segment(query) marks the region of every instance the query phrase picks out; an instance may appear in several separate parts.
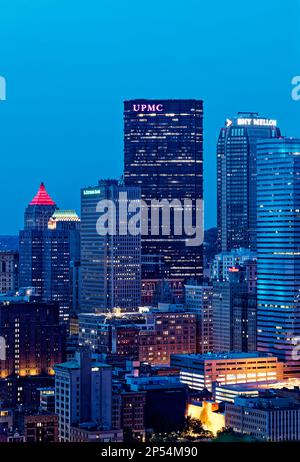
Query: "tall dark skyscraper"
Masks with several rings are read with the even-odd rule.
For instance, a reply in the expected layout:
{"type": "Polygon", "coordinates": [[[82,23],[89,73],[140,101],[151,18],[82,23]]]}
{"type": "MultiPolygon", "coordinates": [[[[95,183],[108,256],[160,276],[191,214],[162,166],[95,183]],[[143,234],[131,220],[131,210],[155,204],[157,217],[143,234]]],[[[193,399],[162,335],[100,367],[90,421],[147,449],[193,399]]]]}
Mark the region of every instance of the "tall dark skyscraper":
{"type": "MultiPolygon", "coordinates": [[[[125,184],[129,186],[140,186],[143,200],[149,205],[151,200],[180,200],[189,199],[193,201],[193,212],[196,212],[196,200],[203,200],[203,102],[199,100],[138,100],[124,101],[124,139],[125,161],[125,184]]],[[[186,246],[186,234],[176,235],[172,226],[174,218],[171,214],[171,233],[164,235],[160,226],[158,235],[149,234],[142,236],[142,254],[146,257],[150,255],[163,257],[164,268],[168,271],[163,275],[169,279],[179,279],[186,280],[192,278],[201,281],[203,276],[203,250],[202,245],[192,246],[186,246]]]]}
{"type": "Polygon", "coordinates": [[[257,211],[258,215],[257,230],[257,271],[258,281],[257,285],[258,297],[258,349],[263,352],[268,352],[277,356],[291,366],[291,375],[300,374],[300,365],[299,361],[300,341],[300,139],[286,138],[275,140],[266,140],[258,142],[257,157],[257,211]]]}
{"type": "Polygon", "coordinates": [[[217,209],[219,250],[224,252],[240,248],[249,248],[255,251],[256,245],[256,142],[260,139],[272,139],[281,136],[276,120],[262,118],[256,113],[239,113],[237,117],[231,119],[227,119],[226,126],[222,128],[219,136],[217,150],[217,209]]]}
{"type": "MultiPolygon", "coordinates": [[[[126,194],[128,201],[140,201],[140,187],[127,187],[115,180],[104,180],[99,182],[97,186],[82,189],[81,194],[81,297],[80,305],[82,311],[88,312],[99,311],[111,311],[115,308],[119,308],[123,311],[135,311],[141,303],[141,279],[140,275],[141,265],[141,244],[140,235],[122,234],[120,230],[120,208],[122,204],[119,200],[121,194],[126,194]],[[111,201],[116,207],[116,234],[99,235],[96,227],[97,222],[101,215],[97,210],[97,204],[101,201],[111,201]]],[[[126,218],[130,218],[131,214],[126,212],[126,218]]]]}

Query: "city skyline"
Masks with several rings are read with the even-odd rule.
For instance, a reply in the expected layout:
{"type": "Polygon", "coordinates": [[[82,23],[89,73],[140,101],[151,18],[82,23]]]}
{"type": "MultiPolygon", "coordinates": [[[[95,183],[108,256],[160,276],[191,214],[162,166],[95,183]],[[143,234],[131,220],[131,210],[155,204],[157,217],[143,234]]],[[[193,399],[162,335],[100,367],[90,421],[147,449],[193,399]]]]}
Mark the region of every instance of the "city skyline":
{"type": "Polygon", "coordinates": [[[93,443],[100,456],[122,456],[134,460],[140,456],[199,456],[210,443],[300,442],[300,77],[299,60],[300,0],[291,0],[284,7],[279,0],[256,1],[243,5],[237,0],[216,0],[207,6],[198,0],[171,0],[146,2],[46,1],[35,5],[27,0],[16,0],[0,9],[0,148],[1,160],[0,205],[2,216],[0,231],[0,443],[25,443],[93,443]]]}
{"type": "Polygon", "coordinates": [[[101,178],[121,176],[123,167],[122,105],[124,100],[136,98],[195,98],[204,100],[204,193],[206,205],[205,228],[216,226],[216,148],[218,133],[225,120],[240,111],[251,111],[277,118],[284,135],[298,137],[299,104],[291,99],[291,79],[300,72],[295,63],[299,62],[297,45],[297,2],[293,1],[284,9],[273,7],[281,4],[253,2],[247,16],[242,19],[237,1],[233,1],[230,6],[220,4],[217,18],[213,6],[199,5],[193,0],[183,9],[178,2],[172,2],[173,22],[168,22],[170,1],[159,6],[155,1],[152,11],[147,13],[134,1],[127,7],[120,5],[117,14],[109,4],[102,7],[103,28],[86,12],[74,7],[69,11],[69,0],[60,8],[61,23],[56,18],[56,9],[35,10],[18,0],[19,16],[25,19],[21,46],[18,18],[11,22],[12,5],[2,6],[3,22],[11,25],[8,30],[4,24],[0,32],[0,40],[2,44],[0,74],[5,77],[7,84],[7,100],[0,102],[2,168],[8,173],[14,167],[14,182],[6,174],[0,186],[0,196],[10,200],[1,200],[3,215],[8,218],[2,223],[0,234],[16,234],[21,227],[23,210],[26,203],[34,194],[40,182],[44,181],[63,209],[80,209],[80,187],[94,184],[101,178]],[[155,31],[138,43],[134,38],[138,29],[155,31]],[[76,35],[78,20],[83,23],[83,33],[79,43],[76,35]],[[70,24],[68,40],[62,25],[67,17],[70,24]],[[279,37],[276,30],[287,30],[279,37]],[[109,42],[109,51],[102,45],[109,42]],[[254,26],[256,31],[255,37],[251,32],[254,26]],[[197,24],[202,24],[200,33],[197,24]],[[227,54],[228,46],[233,51],[227,54]]]}

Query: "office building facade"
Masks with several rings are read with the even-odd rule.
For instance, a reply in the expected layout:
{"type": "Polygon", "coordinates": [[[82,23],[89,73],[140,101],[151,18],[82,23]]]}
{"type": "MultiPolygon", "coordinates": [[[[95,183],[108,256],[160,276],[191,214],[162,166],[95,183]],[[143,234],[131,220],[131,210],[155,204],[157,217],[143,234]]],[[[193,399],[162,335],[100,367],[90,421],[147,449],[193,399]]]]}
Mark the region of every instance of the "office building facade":
{"type": "MultiPolygon", "coordinates": [[[[141,190],[141,197],[147,204],[149,210],[151,200],[166,201],[192,199],[192,210],[194,221],[197,213],[201,216],[201,211],[196,211],[196,200],[203,200],[203,102],[199,100],[132,100],[124,102],[124,137],[125,167],[124,172],[125,184],[129,186],[139,186],[141,190]]],[[[167,268],[168,279],[180,279],[184,281],[191,278],[202,280],[203,274],[203,255],[202,244],[194,246],[186,246],[186,240],[188,236],[184,232],[178,236],[174,231],[174,216],[171,212],[171,224],[169,232],[164,235],[164,230],[161,224],[155,224],[148,213],[148,229],[154,224],[155,232],[142,236],[142,255],[161,255],[167,268]]]]}
{"type": "Polygon", "coordinates": [[[55,364],[55,412],[58,416],[59,442],[69,442],[71,439],[71,427],[87,423],[92,423],[100,425],[103,430],[110,430],[112,422],[111,414],[112,404],[112,374],[111,367],[105,364],[99,362],[86,351],[83,350],[76,353],[74,359],[65,363],[55,364]]]}
{"type": "Polygon", "coordinates": [[[224,385],[227,384],[239,384],[249,382],[267,382],[279,380],[283,379],[283,365],[274,357],[253,352],[255,353],[227,353],[199,355],[175,355],[171,356],[171,366],[175,367],[180,369],[180,380],[193,389],[200,390],[207,389],[214,392],[216,383],[224,385]]]}
{"type": "Polygon", "coordinates": [[[45,278],[43,299],[57,301],[59,305],[61,321],[69,324],[70,314],[73,309],[73,301],[76,296],[76,284],[78,287],[78,275],[74,271],[74,266],[78,265],[80,260],[80,219],[74,210],[56,210],[50,218],[48,225],[48,230],[43,232],[44,246],[44,262],[45,278]]]}
{"type": "Polygon", "coordinates": [[[18,252],[14,251],[0,251],[0,293],[14,292],[18,289],[19,285],[19,256],[18,252]]]}
{"type": "Polygon", "coordinates": [[[246,278],[246,270],[242,267],[234,267],[229,270],[229,279],[222,281],[213,281],[213,300],[212,304],[213,332],[213,350],[215,353],[222,352],[249,352],[256,351],[257,319],[257,300],[256,293],[251,292],[246,278]]]}
{"type": "Polygon", "coordinates": [[[65,357],[65,328],[59,324],[59,308],[57,303],[47,303],[36,300],[29,301],[15,300],[11,299],[0,303],[0,336],[5,338],[6,353],[5,359],[0,362],[0,377],[2,379],[13,376],[20,377],[53,376],[54,372],[53,368],[55,363],[63,361],[65,357]]]}
{"type": "Polygon", "coordinates": [[[208,285],[199,285],[187,284],[185,287],[185,310],[189,313],[193,313],[196,317],[197,342],[196,353],[203,354],[213,352],[213,287],[208,285]]]}
{"type": "Polygon", "coordinates": [[[227,119],[226,126],[221,129],[217,146],[217,204],[218,238],[219,250],[224,252],[243,247],[255,250],[256,246],[256,142],[260,139],[273,139],[281,136],[276,120],[262,118],[256,113],[239,113],[237,117],[231,119],[227,119]]]}
{"type": "MultiPolygon", "coordinates": [[[[124,205],[122,197],[126,197],[128,201],[140,201],[140,187],[130,187],[124,186],[115,180],[99,181],[98,186],[82,189],[81,194],[81,304],[81,310],[86,312],[99,311],[112,311],[115,307],[125,311],[136,311],[141,302],[141,256],[140,235],[133,235],[126,229],[124,233],[121,229],[122,225],[120,212],[120,208],[124,205]],[[110,201],[116,206],[116,214],[114,218],[115,228],[114,232],[100,235],[97,230],[97,223],[101,216],[101,212],[97,212],[97,204],[101,201],[110,201]]],[[[127,211],[125,218],[128,222],[133,215],[127,211]]]]}
{"type": "Polygon", "coordinates": [[[238,433],[251,435],[255,439],[259,441],[270,442],[299,441],[300,435],[300,404],[294,400],[277,396],[264,395],[257,397],[236,397],[233,403],[226,404],[225,417],[225,422],[227,427],[238,433]]]}
{"type": "Polygon", "coordinates": [[[257,241],[258,263],[257,269],[258,277],[258,349],[263,352],[270,352],[292,366],[292,375],[300,374],[299,360],[300,318],[300,304],[299,300],[300,286],[300,180],[299,176],[300,166],[300,139],[283,138],[270,141],[264,140],[259,142],[257,152],[257,241]]]}

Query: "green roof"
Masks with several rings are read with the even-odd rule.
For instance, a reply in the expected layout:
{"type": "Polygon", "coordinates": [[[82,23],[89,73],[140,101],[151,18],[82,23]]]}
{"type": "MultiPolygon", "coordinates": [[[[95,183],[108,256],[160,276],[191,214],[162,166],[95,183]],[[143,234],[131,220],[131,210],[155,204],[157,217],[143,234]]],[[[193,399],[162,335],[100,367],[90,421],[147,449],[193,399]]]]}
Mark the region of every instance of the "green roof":
{"type": "Polygon", "coordinates": [[[70,220],[75,221],[80,221],[80,219],[76,212],[73,210],[56,210],[51,217],[51,219],[58,221],[66,221],[70,220]]]}

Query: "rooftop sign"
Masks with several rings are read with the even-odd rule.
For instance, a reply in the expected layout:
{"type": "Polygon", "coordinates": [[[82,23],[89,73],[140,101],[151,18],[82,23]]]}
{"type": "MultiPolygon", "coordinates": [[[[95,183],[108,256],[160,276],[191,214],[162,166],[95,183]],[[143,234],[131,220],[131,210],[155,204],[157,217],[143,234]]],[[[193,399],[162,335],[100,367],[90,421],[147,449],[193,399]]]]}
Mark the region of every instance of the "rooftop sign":
{"type": "Polygon", "coordinates": [[[161,104],[154,104],[156,103],[151,104],[147,103],[149,104],[133,104],[133,108],[132,108],[134,112],[151,112],[153,113],[158,112],[162,112],[163,110],[163,105],[161,104]]]}
{"type": "Polygon", "coordinates": [[[237,125],[242,126],[256,126],[273,127],[277,127],[277,120],[260,118],[238,118],[237,121],[237,125]]]}
{"type": "Polygon", "coordinates": [[[101,194],[101,190],[99,189],[85,189],[87,190],[83,190],[83,195],[86,196],[93,195],[97,195],[101,194]]]}

